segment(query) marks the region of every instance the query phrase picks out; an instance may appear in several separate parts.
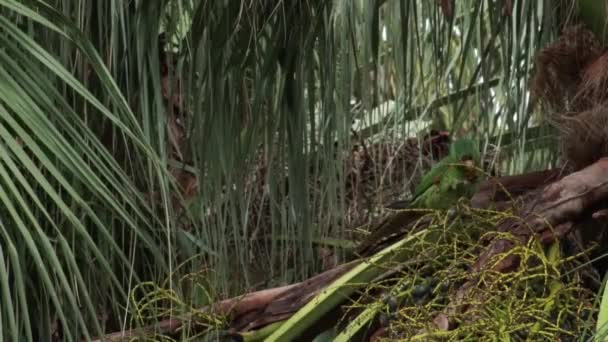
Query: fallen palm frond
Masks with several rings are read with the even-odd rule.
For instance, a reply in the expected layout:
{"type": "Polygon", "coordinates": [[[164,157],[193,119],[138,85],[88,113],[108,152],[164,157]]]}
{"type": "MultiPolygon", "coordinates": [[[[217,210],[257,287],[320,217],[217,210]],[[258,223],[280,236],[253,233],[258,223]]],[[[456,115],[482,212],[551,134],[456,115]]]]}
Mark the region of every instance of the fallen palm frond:
{"type": "MultiPolygon", "coordinates": [[[[402,239],[370,257],[352,264],[345,264],[302,283],[246,295],[241,304],[236,298],[213,305],[226,314],[223,327],[231,333],[254,331],[273,323],[263,334],[268,340],[279,341],[313,337],[332,327],[338,332],[336,339],[373,338],[425,340],[435,338],[451,340],[473,339],[482,340],[497,337],[548,339],[557,337],[580,336],[594,324],[594,275],[587,262],[591,247],[577,247],[574,243],[589,245],[590,241],[580,240],[576,234],[585,218],[598,219],[602,201],[608,198],[608,159],[602,159],[591,166],[562,178],[556,171],[550,171],[554,181],[540,188],[532,188],[509,200],[510,205],[498,210],[493,207],[495,201],[472,207],[460,204],[455,211],[436,211],[418,220],[409,222],[402,239]],[[232,311],[225,311],[227,305],[234,306],[232,311]]],[[[480,187],[478,194],[492,190],[492,200],[500,199],[498,192],[521,188],[514,180],[528,180],[544,173],[537,173],[527,177],[507,177],[500,191],[487,184],[480,187]]]]}

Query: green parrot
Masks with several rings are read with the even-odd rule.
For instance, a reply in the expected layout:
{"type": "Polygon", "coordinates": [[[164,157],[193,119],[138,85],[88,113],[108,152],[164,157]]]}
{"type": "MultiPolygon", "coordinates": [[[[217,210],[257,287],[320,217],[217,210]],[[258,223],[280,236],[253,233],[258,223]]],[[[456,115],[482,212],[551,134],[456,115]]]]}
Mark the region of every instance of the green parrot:
{"type": "MultiPolygon", "coordinates": [[[[480,161],[480,154],[476,142],[469,139],[462,139],[451,144],[449,154],[434,166],[423,178],[415,190],[411,201],[400,201],[387,206],[392,209],[416,208],[423,209],[448,209],[457,204],[458,200],[463,197],[470,198],[473,194],[479,181],[479,174],[478,169],[480,161]]],[[[408,224],[424,216],[424,212],[410,211],[400,211],[390,216],[386,217],[368,237],[358,246],[356,254],[360,256],[366,256],[404,234],[403,229],[407,228],[408,224]]]]}
{"type": "Polygon", "coordinates": [[[412,199],[409,201],[401,201],[390,204],[387,208],[394,209],[414,208],[437,209],[447,209],[455,205],[461,197],[465,197],[469,198],[474,193],[479,176],[478,167],[480,167],[480,155],[478,147],[474,140],[468,139],[461,139],[451,144],[449,154],[435,165],[432,168],[428,173],[424,175],[414,192],[412,199]]]}

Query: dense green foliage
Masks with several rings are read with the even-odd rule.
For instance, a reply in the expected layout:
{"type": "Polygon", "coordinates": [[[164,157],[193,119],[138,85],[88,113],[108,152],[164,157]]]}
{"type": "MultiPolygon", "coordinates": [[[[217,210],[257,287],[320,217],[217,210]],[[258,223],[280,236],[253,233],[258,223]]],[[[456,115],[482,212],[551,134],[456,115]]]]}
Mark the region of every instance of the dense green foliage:
{"type": "MultiPolygon", "coordinates": [[[[469,135],[479,137],[485,151],[490,143],[500,145],[507,156],[501,166],[506,173],[548,166],[557,152],[547,143],[549,131],[531,107],[527,86],[535,50],[552,37],[558,17],[551,1],[457,1],[449,14],[434,1],[361,0],[237,1],[0,0],[0,208],[0,329],[2,337],[16,341],[49,340],[51,333],[70,341],[155,320],[135,313],[132,304],[146,294],[134,290],[145,281],[163,285],[193,307],[250,288],[299,280],[319,270],[316,243],[330,237],[342,239],[350,237],[344,214],[349,208],[343,158],[357,141],[351,134],[354,120],[359,139],[396,144],[428,127],[449,130],[454,136],[469,135]],[[198,276],[188,282],[181,276],[194,273],[198,276]],[[184,178],[197,186],[187,187],[184,178]]],[[[171,313],[162,301],[152,305],[171,313]]]]}

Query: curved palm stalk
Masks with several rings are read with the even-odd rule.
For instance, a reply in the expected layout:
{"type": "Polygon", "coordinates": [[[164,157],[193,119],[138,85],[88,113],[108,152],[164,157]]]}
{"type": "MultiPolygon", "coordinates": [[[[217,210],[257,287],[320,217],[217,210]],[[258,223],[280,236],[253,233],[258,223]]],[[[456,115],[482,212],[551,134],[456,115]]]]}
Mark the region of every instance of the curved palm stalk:
{"type": "Polygon", "coordinates": [[[603,289],[601,299],[597,321],[596,326],[595,337],[599,340],[604,340],[608,334],[608,286],[606,286],[608,283],[606,280],[608,279],[605,275],[604,280],[602,286],[603,289]]]}
{"type": "Polygon", "coordinates": [[[353,340],[365,327],[369,327],[373,322],[374,319],[379,311],[378,307],[374,305],[371,305],[361,312],[342,332],[335,337],[334,342],[345,342],[353,340]]]}
{"type": "Polygon", "coordinates": [[[358,265],[350,271],[331,284],[327,286],[326,290],[322,292],[314,298],[291,317],[275,331],[272,335],[267,338],[267,341],[291,341],[295,340],[325,314],[339,305],[358,289],[365,286],[376,277],[386,270],[382,265],[395,262],[396,263],[403,262],[409,255],[402,250],[406,246],[413,241],[420,239],[426,239],[429,234],[429,230],[423,230],[408,236],[402,240],[386,248],[367,260],[358,265]]]}

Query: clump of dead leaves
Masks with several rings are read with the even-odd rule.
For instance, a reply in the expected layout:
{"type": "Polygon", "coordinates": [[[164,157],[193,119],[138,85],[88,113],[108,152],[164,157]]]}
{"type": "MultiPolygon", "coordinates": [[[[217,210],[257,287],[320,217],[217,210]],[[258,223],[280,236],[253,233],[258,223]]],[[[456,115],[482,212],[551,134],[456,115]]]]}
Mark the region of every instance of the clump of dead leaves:
{"type": "Polygon", "coordinates": [[[569,169],[579,170],[608,155],[608,84],[608,54],[602,44],[591,31],[581,24],[565,27],[559,39],[541,50],[536,58],[535,73],[531,87],[533,98],[544,106],[543,113],[548,121],[559,129],[562,153],[569,169]]]}

